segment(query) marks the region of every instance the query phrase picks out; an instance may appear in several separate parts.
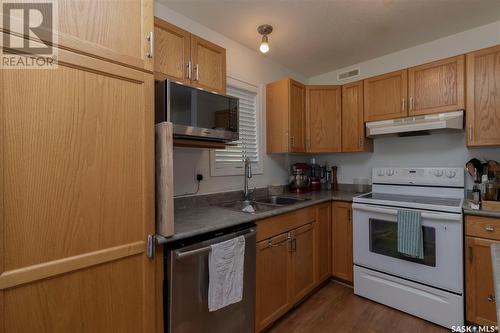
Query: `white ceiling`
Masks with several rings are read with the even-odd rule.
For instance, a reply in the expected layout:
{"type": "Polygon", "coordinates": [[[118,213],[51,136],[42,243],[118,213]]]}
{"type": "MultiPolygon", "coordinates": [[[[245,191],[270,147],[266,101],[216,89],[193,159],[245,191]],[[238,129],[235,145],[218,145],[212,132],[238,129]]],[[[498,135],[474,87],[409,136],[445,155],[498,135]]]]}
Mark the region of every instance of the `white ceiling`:
{"type": "Polygon", "coordinates": [[[168,7],[250,48],[257,50],[260,43],[260,37],[256,30],[257,26],[264,23],[273,25],[274,30],[270,37],[270,50],[268,56],[300,74],[308,77],[327,72],[466,30],[500,20],[500,0],[265,0],[157,0],[168,7]]]}

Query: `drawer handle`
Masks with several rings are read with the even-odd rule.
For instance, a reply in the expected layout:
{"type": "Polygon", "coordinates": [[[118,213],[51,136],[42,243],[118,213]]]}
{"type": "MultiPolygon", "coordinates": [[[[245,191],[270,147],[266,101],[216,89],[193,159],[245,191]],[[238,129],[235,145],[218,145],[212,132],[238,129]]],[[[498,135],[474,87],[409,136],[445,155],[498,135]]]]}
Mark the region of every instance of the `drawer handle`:
{"type": "Polygon", "coordinates": [[[286,239],[285,240],[275,244],[274,245],[271,239],[269,239],[268,242],[268,247],[272,248],[273,247],[277,247],[282,246],[288,243],[288,242],[290,240],[286,239]]]}
{"type": "Polygon", "coordinates": [[[485,227],[485,230],[489,232],[491,232],[495,231],[495,230],[494,226],[489,225],[485,227]]]}
{"type": "Polygon", "coordinates": [[[496,300],[495,296],[494,296],[491,294],[489,294],[487,298],[488,301],[491,302],[496,302],[496,300]]]}

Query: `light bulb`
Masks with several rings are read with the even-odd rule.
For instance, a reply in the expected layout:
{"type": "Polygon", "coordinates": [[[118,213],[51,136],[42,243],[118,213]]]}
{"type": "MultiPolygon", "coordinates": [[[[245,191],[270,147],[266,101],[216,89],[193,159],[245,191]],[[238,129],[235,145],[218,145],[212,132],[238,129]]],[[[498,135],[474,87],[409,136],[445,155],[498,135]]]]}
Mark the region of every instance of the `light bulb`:
{"type": "Polygon", "coordinates": [[[259,49],[260,49],[260,52],[264,53],[264,54],[268,52],[269,50],[269,46],[268,42],[262,42],[259,49]]]}

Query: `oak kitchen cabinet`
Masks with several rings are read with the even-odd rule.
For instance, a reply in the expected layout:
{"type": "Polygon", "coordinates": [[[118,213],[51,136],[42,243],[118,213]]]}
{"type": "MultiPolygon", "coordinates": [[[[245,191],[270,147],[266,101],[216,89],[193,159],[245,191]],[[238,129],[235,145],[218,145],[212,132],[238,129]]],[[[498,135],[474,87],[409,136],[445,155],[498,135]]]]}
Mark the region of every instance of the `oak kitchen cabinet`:
{"type": "Polygon", "coordinates": [[[163,79],[168,78],[203,89],[223,94],[226,94],[226,50],[223,48],[173,25],[159,18],[155,17],[155,51],[157,55],[155,62],[155,75],[157,79],[163,79]]]}
{"type": "Polygon", "coordinates": [[[330,222],[330,203],[326,203],[304,208],[293,212],[259,221],[257,223],[256,312],[256,330],[261,331],[278,319],[322,282],[330,277],[329,265],[325,258],[330,258],[329,243],[330,234],[324,234],[329,231],[330,222]]]}
{"type": "Polygon", "coordinates": [[[373,151],[373,140],[365,137],[364,113],[363,96],[363,81],[356,81],[358,82],[349,83],[342,86],[342,122],[341,126],[342,138],[342,152],[369,152],[373,151]]]}
{"type": "Polygon", "coordinates": [[[469,53],[466,55],[467,73],[467,113],[466,111],[467,143],[468,146],[500,146],[500,45],[496,46],[469,53]]]}
{"type": "Polygon", "coordinates": [[[407,116],[406,102],[407,94],[407,70],[405,69],[369,78],[364,80],[364,121],[374,121],[398,118],[407,116]]]}
{"type": "Polygon", "coordinates": [[[332,275],[336,278],[352,283],[353,281],[353,259],[352,244],[353,240],[352,235],[352,204],[345,202],[333,202],[332,207],[332,275]]]}
{"type": "Polygon", "coordinates": [[[163,331],[161,320],[157,320],[156,311],[161,312],[162,303],[156,296],[155,276],[160,282],[162,263],[146,258],[147,235],[154,234],[154,124],[152,59],[145,55],[149,49],[145,34],[153,31],[153,0],[112,3],[94,0],[90,1],[58,1],[60,32],[64,34],[59,43],[58,68],[51,70],[0,71],[0,132],[1,179],[0,194],[0,303],[0,326],[7,332],[163,331]],[[95,20],[94,11],[99,12],[101,20],[95,20]]]}
{"type": "Polygon", "coordinates": [[[414,67],[408,69],[408,116],[429,114],[461,110],[465,109],[465,101],[464,96],[465,88],[464,73],[465,69],[464,62],[465,57],[462,55],[429,63],[414,67]]]}
{"type": "Polygon", "coordinates": [[[370,78],[364,80],[364,121],[371,121],[385,120],[411,116],[453,111],[464,109],[464,93],[465,89],[464,72],[464,57],[461,55],[393,72],[370,78]]]}
{"type": "Polygon", "coordinates": [[[342,148],[342,130],[341,117],[342,113],[341,94],[341,86],[329,85],[308,85],[306,89],[306,148],[307,152],[341,152],[342,148]]]}
{"type": "Polygon", "coordinates": [[[465,281],[466,295],[466,320],[473,323],[481,325],[496,325],[497,321],[496,317],[495,294],[493,279],[490,245],[496,243],[500,243],[500,219],[475,216],[466,216],[465,219],[465,251],[466,283],[465,281]]]}
{"type": "Polygon", "coordinates": [[[306,131],[305,127],[306,107],[306,86],[294,80],[288,78],[279,81],[273,82],[267,85],[266,90],[266,106],[267,148],[267,153],[306,152],[306,131]]]}
{"type": "Polygon", "coordinates": [[[332,256],[331,233],[332,235],[331,227],[332,223],[331,214],[331,203],[325,203],[316,206],[316,218],[314,224],[314,234],[315,252],[314,256],[315,258],[314,262],[315,266],[315,282],[318,284],[330,278],[332,274],[331,267],[332,262],[331,260],[332,256]]]}

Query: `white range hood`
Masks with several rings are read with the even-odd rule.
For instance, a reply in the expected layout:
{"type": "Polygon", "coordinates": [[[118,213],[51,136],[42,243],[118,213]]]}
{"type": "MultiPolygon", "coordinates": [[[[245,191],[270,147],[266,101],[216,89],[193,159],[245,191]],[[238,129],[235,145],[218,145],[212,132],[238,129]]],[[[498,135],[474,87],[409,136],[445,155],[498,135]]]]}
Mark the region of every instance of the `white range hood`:
{"type": "Polygon", "coordinates": [[[366,122],[366,137],[373,137],[383,135],[397,134],[402,136],[406,136],[426,134],[430,131],[437,130],[449,130],[458,131],[463,130],[464,118],[464,111],[457,111],[453,112],[449,112],[429,115],[415,116],[390,120],[370,122],[366,122]]]}

